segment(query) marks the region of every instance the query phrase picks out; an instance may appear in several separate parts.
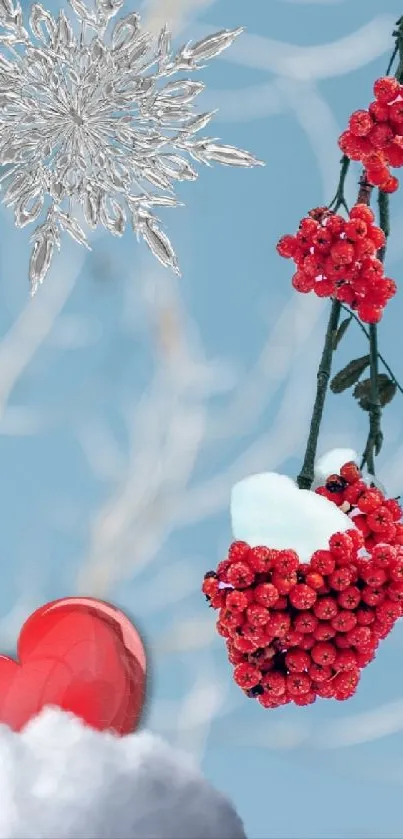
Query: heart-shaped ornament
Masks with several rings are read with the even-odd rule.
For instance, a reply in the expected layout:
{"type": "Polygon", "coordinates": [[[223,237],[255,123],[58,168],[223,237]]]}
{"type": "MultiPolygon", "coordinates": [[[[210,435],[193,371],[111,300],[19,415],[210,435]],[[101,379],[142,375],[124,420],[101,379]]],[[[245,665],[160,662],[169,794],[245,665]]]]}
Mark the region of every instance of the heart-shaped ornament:
{"type": "Polygon", "coordinates": [[[246,533],[249,522],[254,541],[238,540],[231,545],[226,559],[204,577],[203,591],[212,607],[220,611],[216,630],[226,639],[229,661],[234,667],[234,679],[248,696],[257,698],[264,707],[274,708],[284,704],[309,705],[318,697],[345,700],[355,693],[362,670],[374,657],[380,641],[387,636],[403,612],[403,538],[402,511],[395,499],[385,499],[381,491],[365,484],[355,463],[349,462],[342,467],[339,475],[331,475],[316,494],[297,490],[291,481],[283,476],[252,476],[250,480],[251,495],[245,497],[246,481],[234,490],[231,511],[246,533]],[[333,521],[333,510],[350,528],[332,534],[325,545],[323,539],[329,522],[333,521]],[[295,551],[297,545],[306,550],[313,533],[320,539],[309,559],[295,551]],[[298,521],[286,518],[291,509],[284,506],[290,499],[298,521]],[[312,515],[314,509],[324,516],[315,529],[312,515]],[[272,540],[259,545],[256,538],[265,534],[272,540]],[[301,509],[297,511],[298,495],[301,500],[301,509]],[[275,498],[274,507],[266,502],[275,498]],[[242,496],[247,503],[242,509],[242,496]],[[288,537],[292,547],[286,547],[288,537]]]}
{"type": "Polygon", "coordinates": [[[16,731],[20,730],[46,706],[55,706],[73,713],[93,728],[113,731],[121,735],[131,733],[137,726],[145,698],[146,659],[143,645],[136,629],[126,616],[112,605],[92,598],[71,597],[53,601],[39,608],[27,619],[20,633],[17,649],[17,660],[0,655],[0,721],[16,731]]]}

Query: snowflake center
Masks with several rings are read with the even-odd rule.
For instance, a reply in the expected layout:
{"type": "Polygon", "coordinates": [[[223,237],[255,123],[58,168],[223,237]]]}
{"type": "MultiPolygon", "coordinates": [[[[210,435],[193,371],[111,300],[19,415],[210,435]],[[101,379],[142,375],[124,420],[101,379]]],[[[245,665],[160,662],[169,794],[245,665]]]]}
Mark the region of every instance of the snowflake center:
{"type": "Polygon", "coordinates": [[[84,120],[83,118],[73,106],[71,106],[69,110],[69,113],[73,120],[74,124],[80,127],[84,125],[84,120]]]}

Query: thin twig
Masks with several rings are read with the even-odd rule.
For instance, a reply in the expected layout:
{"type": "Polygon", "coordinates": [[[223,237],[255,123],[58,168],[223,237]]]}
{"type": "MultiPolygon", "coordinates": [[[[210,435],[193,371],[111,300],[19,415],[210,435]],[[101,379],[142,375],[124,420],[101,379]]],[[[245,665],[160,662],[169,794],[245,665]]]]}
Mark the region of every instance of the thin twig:
{"type": "MultiPolygon", "coordinates": [[[[380,362],[381,362],[399,391],[403,394],[403,389],[389,365],[381,353],[378,350],[378,358],[380,362]]],[[[369,342],[370,335],[369,332],[366,328],[362,322],[354,312],[346,305],[342,303],[341,307],[346,313],[350,315],[352,319],[356,322],[365,335],[369,342]]]]}
{"type": "Polygon", "coordinates": [[[334,340],[337,330],[342,306],[338,300],[333,300],[320,364],[317,375],[317,389],[302,469],[297,479],[297,484],[300,489],[310,489],[314,479],[314,467],[320,428],[331,370],[334,348],[334,340]]]}
{"type": "Polygon", "coordinates": [[[350,160],[345,154],[341,160],[340,179],[334,197],[328,206],[333,212],[337,212],[342,205],[348,214],[349,210],[344,193],[344,186],[350,164],[350,160]]]}
{"type": "Polygon", "coordinates": [[[383,440],[383,436],[381,428],[382,408],[379,397],[378,378],[378,358],[377,335],[377,328],[375,324],[370,324],[369,329],[370,365],[370,379],[371,391],[369,407],[369,432],[361,463],[361,470],[366,464],[369,474],[375,476],[375,458],[381,451],[383,440]]]}

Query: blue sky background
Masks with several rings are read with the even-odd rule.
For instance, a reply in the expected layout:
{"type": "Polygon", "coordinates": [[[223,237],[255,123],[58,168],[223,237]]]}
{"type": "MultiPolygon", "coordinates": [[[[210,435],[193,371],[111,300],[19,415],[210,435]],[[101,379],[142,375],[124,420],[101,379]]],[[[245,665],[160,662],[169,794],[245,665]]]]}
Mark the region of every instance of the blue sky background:
{"type": "MultiPolygon", "coordinates": [[[[90,255],[67,241],[46,285],[32,304],[28,301],[28,231],[16,231],[5,208],[0,213],[0,497],[2,528],[2,583],[0,591],[0,629],[4,651],[13,651],[21,623],[36,605],[60,596],[83,593],[112,599],[138,621],[148,645],[152,672],[146,724],[198,755],[209,778],[236,801],[250,839],[397,839],[402,837],[403,732],[402,624],[397,627],[363,677],[358,695],[346,704],[319,702],[307,709],[287,708],[271,712],[243,699],[232,683],[221,642],[214,637],[213,620],[197,590],[203,573],[220,559],[231,538],[227,505],[232,482],[251,472],[272,469],[296,475],[301,461],[327,312],[325,303],[292,294],[289,263],[276,257],[275,244],[282,232],[292,231],[308,209],[331,200],[337,183],[339,154],[336,141],[349,112],[368,103],[373,79],[385,72],[392,40],[387,38],[403,9],[397,0],[338,2],[276,0],[251,2],[178,2],[188,19],[180,34],[183,39],[243,24],[248,31],[229,52],[202,71],[207,90],[200,98],[200,108],[220,107],[211,134],[251,151],[268,163],[264,170],[240,171],[216,167],[202,171],[198,182],[179,189],[186,208],[166,212],[165,220],[184,274],[179,282],[162,270],[128,232],[120,241],[97,233],[90,255]]],[[[348,395],[329,397],[319,452],[338,446],[364,447],[367,420],[348,395]]],[[[379,477],[393,496],[402,491],[403,445],[401,395],[384,412],[385,449],[379,459],[379,477]]],[[[380,326],[380,349],[403,381],[401,338],[402,300],[397,295],[380,326]]],[[[386,269],[399,282],[403,264],[401,191],[392,198],[392,230],[386,269]]],[[[335,369],[366,350],[360,330],[352,328],[337,356],[335,369]]],[[[348,198],[354,199],[358,170],[349,179],[348,198]]]]}

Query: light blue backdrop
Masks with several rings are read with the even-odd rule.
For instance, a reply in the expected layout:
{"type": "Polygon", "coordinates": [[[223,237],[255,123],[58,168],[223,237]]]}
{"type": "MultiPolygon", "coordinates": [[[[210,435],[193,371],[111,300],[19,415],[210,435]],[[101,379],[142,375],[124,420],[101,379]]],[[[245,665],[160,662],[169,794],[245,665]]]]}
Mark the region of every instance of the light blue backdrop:
{"type": "MultiPolygon", "coordinates": [[[[167,230],[177,249],[184,277],[178,282],[161,270],[128,232],[121,241],[97,235],[90,256],[68,242],[38,298],[28,307],[28,232],[13,229],[11,215],[1,209],[0,370],[1,637],[4,650],[13,650],[21,621],[40,602],[78,592],[108,597],[137,618],[148,644],[152,673],[147,724],[203,759],[205,774],[236,801],[250,839],[397,839],[403,835],[402,795],[403,785],[403,626],[399,625],[363,678],[358,695],[346,705],[321,702],[307,709],[286,708],[273,713],[243,699],[232,684],[221,642],[213,636],[213,619],[197,589],[205,569],[215,565],[230,541],[228,501],[231,484],[247,472],[272,468],[295,475],[301,461],[326,315],[326,305],[291,293],[289,264],[277,257],[274,243],[283,232],[292,231],[306,210],[330,200],[336,187],[339,155],[335,141],[350,111],[369,102],[371,81],[385,71],[392,41],[387,37],[403,8],[397,0],[370,0],[223,2],[166,4],[186,11],[190,22],[181,37],[197,37],[213,29],[245,25],[248,31],[227,54],[203,71],[209,89],[200,98],[201,108],[220,107],[212,133],[267,160],[265,170],[204,169],[198,182],[179,190],[187,208],[166,212],[167,230]]],[[[367,421],[348,395],[328,400],[320,451],[339,445],[363,447],[367,421]]],[[[384,413],[385,448],[379,460],[379,477],[393,494],[400,493],[403,462],[402,399],[399,395],[384,413]]],[[[401,328],[403,305],[398,295],[379,328],[381,345],[397,376],[403,379],[401,328]]],[[[403,205],[401,192],[392,198],[392,234],[387,264],[390,275],[401,284],[403,205]]],[[[366,351],[359,330],[352,329],[336,361],[337,366],[366,351]]],[[[356,169],[349,182],[350,201],[355,193],[356,169]]]]}

